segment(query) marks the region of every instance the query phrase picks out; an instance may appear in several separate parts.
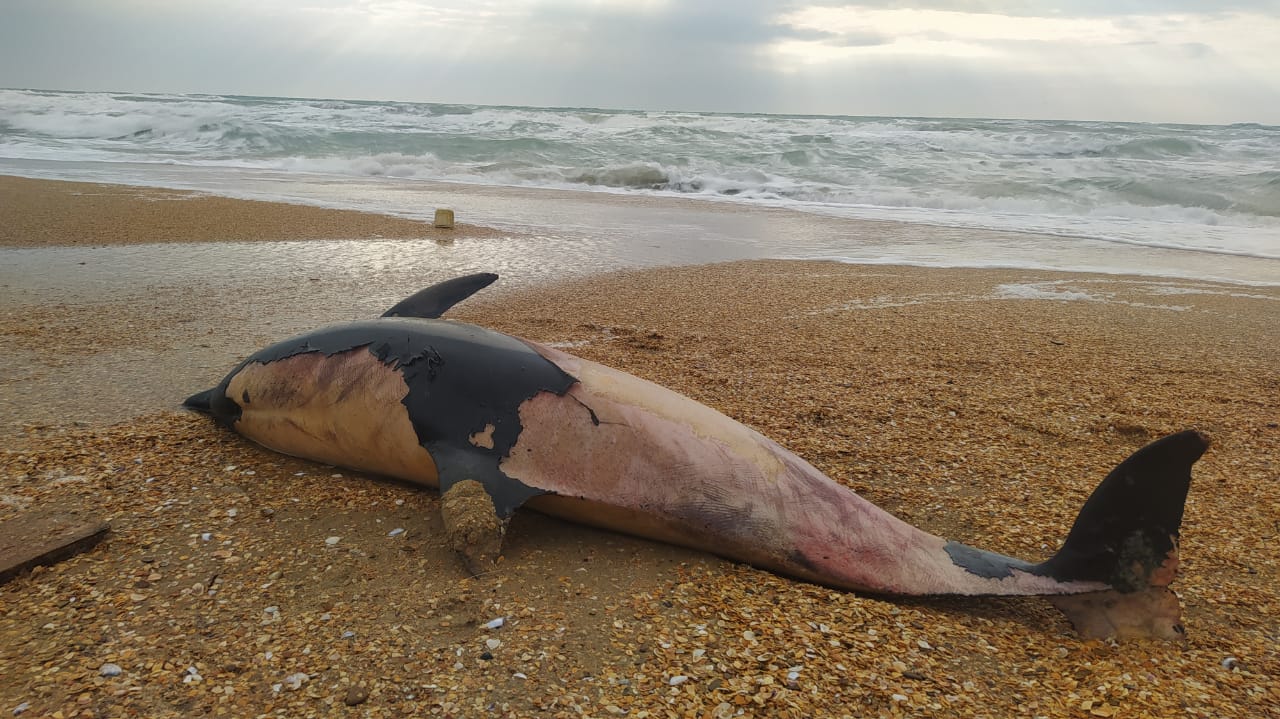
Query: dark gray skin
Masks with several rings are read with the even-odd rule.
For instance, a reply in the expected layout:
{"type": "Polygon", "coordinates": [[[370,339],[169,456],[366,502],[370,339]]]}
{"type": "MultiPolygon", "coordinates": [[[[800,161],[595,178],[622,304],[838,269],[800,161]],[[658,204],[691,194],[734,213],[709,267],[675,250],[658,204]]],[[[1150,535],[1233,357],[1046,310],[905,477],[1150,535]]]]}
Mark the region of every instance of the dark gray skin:
{"type": "MultiPolygon", "coordinates": [[[[277,451],[437,487],[448,499],[454,486],[479,483],[501,521],[523,505],[580,522],[705,550],[797,578],[846,589],[905,595],[1085,595],[1058,604],[1090,634],[1180,635],[1177,600],[1167,588],[1177,567],[1177,539],[1192,466],[1209,444],[1194,430],[1172,435],[1143,448],[1117,467],[1088,499],[1060,552],[1038,564],[943,540],[878,509],[775,443],[701,404],[651,383],[549,348],[475,326],[437,319],[442,312],[494,280],[490,274],[452,280],[419,292],[380,318],[317,330],[266,348],[232,371],[217,387],[189,398],[185,405],[210,414],[230,428],[277,451]]],[[[489,547],[467,559],[493,555],[489,547]]]]}

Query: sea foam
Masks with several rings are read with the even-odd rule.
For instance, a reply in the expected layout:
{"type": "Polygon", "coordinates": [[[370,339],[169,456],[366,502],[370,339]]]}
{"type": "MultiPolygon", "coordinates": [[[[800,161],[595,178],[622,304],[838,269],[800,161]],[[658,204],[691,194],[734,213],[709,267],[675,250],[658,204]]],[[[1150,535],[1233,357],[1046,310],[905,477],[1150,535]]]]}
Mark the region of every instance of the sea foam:
{"type": "Polygon", "coordinates": [[[1202,126],[1056,121],[788,116],[538,108],[218,96],[0,90],[0,158],[90,163],[170,164],[347,177],[379,177],[685,197],[786,208],[825,215],[1082,237],[1165,249],[1280,258],[1280,128],[1260,125],[1202,126]]]}

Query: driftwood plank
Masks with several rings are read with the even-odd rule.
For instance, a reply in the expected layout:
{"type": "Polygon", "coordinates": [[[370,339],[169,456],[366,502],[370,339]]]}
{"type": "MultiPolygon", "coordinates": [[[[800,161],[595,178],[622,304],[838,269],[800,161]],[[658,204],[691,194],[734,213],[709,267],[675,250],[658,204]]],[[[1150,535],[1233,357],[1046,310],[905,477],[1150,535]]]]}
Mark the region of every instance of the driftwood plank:
{"type": "Polygon", "coordinates": [[[53,564],[90,549],[105,537],[110,526],[100,518],[54,513],[25,514],[0,524],[0,585],[35,566],[53,564]]]}

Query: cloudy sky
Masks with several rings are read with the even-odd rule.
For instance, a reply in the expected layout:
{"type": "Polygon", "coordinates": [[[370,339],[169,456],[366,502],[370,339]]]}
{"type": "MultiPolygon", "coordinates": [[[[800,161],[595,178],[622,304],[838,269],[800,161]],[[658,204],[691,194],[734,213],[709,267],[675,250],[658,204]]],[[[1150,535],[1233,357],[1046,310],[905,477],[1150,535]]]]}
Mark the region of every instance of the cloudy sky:
{"type": "Polygon", "coordinates": [[[921,2],[800,0],[5,0],[0,11],[0,87],[210,93],[557,106],[828,114],[1004,117],[1280,124],[1280,0],[925,0],[921,2]]]}

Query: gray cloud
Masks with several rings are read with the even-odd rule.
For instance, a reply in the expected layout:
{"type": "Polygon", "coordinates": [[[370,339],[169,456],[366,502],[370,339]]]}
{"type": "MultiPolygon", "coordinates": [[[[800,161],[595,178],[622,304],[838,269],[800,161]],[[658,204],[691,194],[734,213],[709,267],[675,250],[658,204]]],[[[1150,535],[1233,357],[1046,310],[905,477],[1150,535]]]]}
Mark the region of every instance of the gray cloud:
{"type": "Polygon", "coordinates": [[[821,40],[826,44],[841,47],[867,47],[891,43],[893,39],[884,34],[870,31],[861,32],[848,32],[836,35],[829,33],[821,40]]]}
{"type": "Polygon", "coordinates": [[[947,107],[949,116],[997,118],[1022,117],[1074,120],[1102,119],[1148,121],[1226,122],[1276,117],[1275,92],[1259,92],[1255,83],[1243,78],[1205,86],[1172,78],[1166,83],[1134,92],[1123,66],[1106,73],[1084,70],[1051,75],[1028,72],[992,59],[951,58],[943,64],[924,58],[875,58],[830,65],[808,77],[806,83],[787,84],[777,101],[787,105],[812,107],[814,113],[889,116],[937,116],[936,107],[947,107]]]}
{"type": "Polygon", "coordinates": [[[815,0],[806,4],[830,7],[931,10],[1003,15],[1017,17],[1081,18],[1087,17],[1142,16],[1158,16],[1176,14],[1215,16],[1238,12],[1247,12],[1269,14],[1280,13],[1280,0],[983,0],[815,0]]]}
{"type": "MultiPolygon", "coordinates": [[[[1140,46],[1107,48],[1107,57],[1082,57],[1080,48],[1040,41],[982,41],[1001,55],[995,58],[964,58],[851,51],[847,59],[784,67],[771,47],[784,40],[808,41],[832,48],[892,47],[894,38],[873,28],[849,33],[791,27],[784,20],[801,2],[676,2],[653,9],[601,3],[591,6],[535,5],[517,15],[505,3],[423,3],[422,26],[377,25],[339,0],[310,0],[308,11],[280,2],[190,0],[180,3],[143,0],[8,0],[0,28],[0,87],[217,93],[510,104],[790,113],[949,115],[1208,121],[1280,121],[1280,73],[1242,72],[1193,34],[1167,43],[1158,39],[1140,46]],[[482,26],[470,12],[488,11],[482,26]],[[1160,76],[1135,73],[1139,65],[1160,76]]],[[[935,1],[911,5],[951,9],[1024,8],[1032,3],[935,1]]],[[[1104,2],[1084,0],[1078,3],[1057,2],[1065,15],[1100,14],[1104,2]]],[[[1218,7],[1269,8],[1279,3],[1229,0],[1218,7]]],[[[1118,18],[1114,21],[1153,29],[1164,19],[1118,18]]],[[[893,7],[898,3],[871,1],[858,6],[893,7]]],[[[1189,5],[1189,0],[1171,0],[1165,7],[1189,5]]],[[[1127,6],[1153,7],[1155,2],[1129,2],[1127,6]]]]}
{"type": "Polygon", "coordinates": [[[724,53],[755,53],[775,42],[787,40],[815,41],[838,46],[869,46],[887,43],[892,39],[878,32],[838,33],[818,29],[793,27],[783,20],[788,13],[807,4],[790,0],[742,0],[732,3],[675,3],[657,12],[643,12],[622,7],[597,6],[586,20],[580,11],[567,6],[536,8],[528,18],[528,26],[550,35],[571,33],[576,41],[604,49],[619,49],[641,44],[651,49],[644,54],[650,58],[654,53],[653,48],[668,49],[691,58],[715,62],[715,56],[724,53]]]}
{"type": "Polygon", "coordinates": [[[634,43],[638,41],[685,47],[691,51],[700,51],[707,47],[754,47],[785,39],[835,39],[834,34],[816,30],[794,28],[779,21],[780,17],[799,3],[764,0],[742,0],[732,3],[676,2],[658,11],[610,5],[596,5],[589,14],[569,5],[535,6],[527,20],[542,30],[562,31],[566,29],[589,33],[595,43],[634,43]]]}

